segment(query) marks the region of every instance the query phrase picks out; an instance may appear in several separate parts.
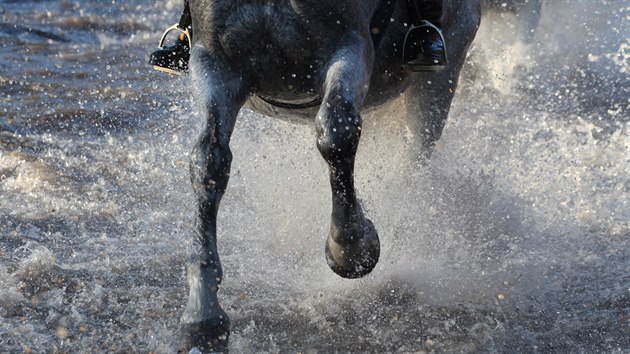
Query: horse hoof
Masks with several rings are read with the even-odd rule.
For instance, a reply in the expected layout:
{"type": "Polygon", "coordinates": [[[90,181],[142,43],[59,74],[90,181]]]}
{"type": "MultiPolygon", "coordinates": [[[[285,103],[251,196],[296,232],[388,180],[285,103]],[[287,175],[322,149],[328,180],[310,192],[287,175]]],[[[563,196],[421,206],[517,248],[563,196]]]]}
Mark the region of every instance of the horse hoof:
{"type": "Polygon", "coordinates": [[[380,244],[377,232],[371,220],[365,219],[362,236],[360,239],[347,245],[343,245],[336,243],[330,235],[325,246],[325,252],[328,265],[335,273],[342,277],[351,279],[360,278],[370,273],[374,268],[378,262],[380,253],[380,244]]]}
{"type": "Polygon", "coordinates": [[[199,322],[191,323],[182,323],[180,326],[180,340],[178,353],[188,354],[191,353],[228,353],[229,327],[229,320],[226,315],[221,319],[210,319],[199,322]]]}

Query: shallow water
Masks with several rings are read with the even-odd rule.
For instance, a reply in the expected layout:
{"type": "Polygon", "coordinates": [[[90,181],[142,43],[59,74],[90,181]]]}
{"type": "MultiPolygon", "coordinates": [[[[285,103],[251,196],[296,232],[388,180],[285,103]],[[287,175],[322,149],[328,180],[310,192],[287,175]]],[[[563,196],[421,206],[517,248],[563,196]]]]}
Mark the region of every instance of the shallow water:
{"type": "MultiPolygon", "coordinates": [[[[522,27],[527,14],[487,13],[472,49],[445,130],[428,167],[406,167],[409,148],[401,137],[406,129],[393,119],[400,113],[396,102],[366,118],[357,164],[357,185],[367,213],[380,231],[382,258],[372,275],[360,280],[342,280],[328,269],[322,254],[331,206],[326,167],[315,147],[312,129],[243,111],[232,141],[234,159],[229,189],[222,203],[218,240],[226,278],[219,296],[232,321],[231,351],[237,353],[270,352],[630,352],[630,121],[629,5],[627,1],[562,1],[545,2],[539,28],[531,33],[522,27]]],[[[171,78],[154,72],[144,63],[166,24],[177,21],[179,1],[0,1],[0,238],[0,352],[174,352],[178,321],[186,296],[184,267],[192,237],[194,202],[188,180],[188,157],[200,123],[188,94],[186,78],[171,78]]]]}

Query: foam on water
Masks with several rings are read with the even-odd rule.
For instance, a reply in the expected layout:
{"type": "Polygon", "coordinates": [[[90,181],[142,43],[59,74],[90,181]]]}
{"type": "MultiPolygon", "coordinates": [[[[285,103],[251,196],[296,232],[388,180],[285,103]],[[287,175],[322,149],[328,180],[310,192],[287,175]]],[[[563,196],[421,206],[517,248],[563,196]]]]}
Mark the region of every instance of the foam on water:
{"type": "MultiPolygon", "coordinates": [[[[323,249],[331,212],[327,167],[317,151],[311,127],[294,125],[246,111],[241,113],[231,145],[234,155],[230,184],[220,209],[219,244],[225,277],[219,298],[232,320],[231,350],[236,353],[275,352],[628,352],[630,348],[630,144],[628,116],[627,6],[617,1],[545,1],[539,29],[525,41],[516,29],[525,15],[499,13],[485,17],[470,56],[444,133],[428,166],[409,166],[408,130],[397,119],[401,107],[394,103],[365,118],[356,174],[360,198],[381,236],[382,256],[373,274],[361,280],[341,280],[326,266],[323,249]]],[[[172,352],[177,338],[177,324],[186,296],[184,267],[192,240],[194,201],[188,179],[188,156],[201,123],[188,99],[176,93],[186,89],[187,81],[144,74],[144,57],[123,65],[115,57],[76,67],[68,56],[40,82],[26,63],[15,64],[23,84],[9,84],[8,73],[0,71],[0,83],[17,101],[20,97],[43,104],[20,107],[8,100],[0,101],[0,155],[0,352],[172,352]],[[68,80],[68,70],[78,70],[83,80],[68,80]],[[88,79],[96,71],[98,81],[88,79]]],[[[109,9],[108,18],[88,17],[93,29],[105,23],[135,23],[136,32],[105,30],[71,47],[97,53],[103,45],[118,55],[143,51],[154,43],[146,34],[155,33],[180,5],[173,1],[157,5],[147,0],[134,7],[135,16],[109,9]]],[[[77,2],[75,7],[89,14],[102,14],[99,2],[77,2]]],[[[33,56],[36,60],[64,46],[52,43],[33,56]]],[[[0,15],[10,19],[17,15],[5,10],[0,15]]],[[[38,16],[22,9],[20,17],[38,16]]]]}

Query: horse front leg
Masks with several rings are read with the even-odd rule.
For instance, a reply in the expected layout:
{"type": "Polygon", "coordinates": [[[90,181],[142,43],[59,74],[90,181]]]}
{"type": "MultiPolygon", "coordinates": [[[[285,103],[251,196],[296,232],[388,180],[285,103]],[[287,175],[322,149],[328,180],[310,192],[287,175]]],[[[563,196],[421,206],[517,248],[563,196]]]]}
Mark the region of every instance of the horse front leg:
{"type": "Polygon", "coordinates": [[[325,249],[328,264],[334,272],[345,278],[358,278],[370,273],[378,261],[380,249],[378,235],[371,221],[365,217],[356,195],[353,178],[355,157],[361,133],[361,119],[359,109],[367,91],[373,60],[373,48],[369,40],[358,34],[349,34],[341,41],[345,45],[337,51],[328,64],[323,90],[324,98],[316,119],[317,147],[329,166],[332,195],[332,212],[330,232],[325,249]]]}
{"type": "Polygon", "coordinates": [[[229,328],[229,319],[218,302],[217,293],[223,275],[217,247],[217,215],[220,201],[227,187],[232,156],[229,146],[229,142],[239,110],[247,97],[247,90],[242,76],[223,61],[210,55],[203,47],[195,47],[191,54],[190,62],[196,102],[205,121],[205,125],[192,154],[191,167],[191,178],[193,189],[198,201],[198,212],[196,218],[196,228],[195,251],[188,268],[188,282],[190,291],[187,304],[180,322],[180,349],[186,352],[193,348],[197,348],[201,351],[226,352],[228,348],[229,328]]]}

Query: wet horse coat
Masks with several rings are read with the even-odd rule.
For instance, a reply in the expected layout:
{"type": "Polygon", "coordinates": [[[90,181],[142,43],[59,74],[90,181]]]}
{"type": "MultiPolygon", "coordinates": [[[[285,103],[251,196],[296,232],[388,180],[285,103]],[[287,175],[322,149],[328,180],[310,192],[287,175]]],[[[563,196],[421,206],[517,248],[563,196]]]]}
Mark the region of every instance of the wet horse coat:
{"type": "Polygon", "coordinates": [[[216,222],[220,200],[227,187],[232,157],[229,144],[239,110],[245,105],[265,114],[314,118],[318,149],[329,166],[332,195],[332,208],[330,232],[325,247],[326,258],[333,271],[346,278],[356,278],[368,274],[378,262],[380,246],[375,226],[365,216],[356,196],[353,177],[355,155],[361,134],[361,112],[405,93],[408,114],[407,123],[418,143],[418,158],[426,158],[442,132],[468,46],[474,37],[480,19],[479,4],[474,0],[445,0],[442,22],[449,51],[449,66],[440,73],[413,74],[402,65],[402,44],[410,22],[405,1],[381,0],[391,4],[391,18],[385,27],[373,21],[382,1],[316,0],[191,0],[190,5],[195,35],[190,62],[195,100],[206,123],[192,154],[191,179],[198,202],[196,233],[197,252],[188,267],[189,299],[181,320],[182,349],[226,351],[229,337],[229,319],[218,303],[217,291],[223,277],[217,246],[216,222]],[[376,34],[378,45],[373,41],[376,34]]]}

